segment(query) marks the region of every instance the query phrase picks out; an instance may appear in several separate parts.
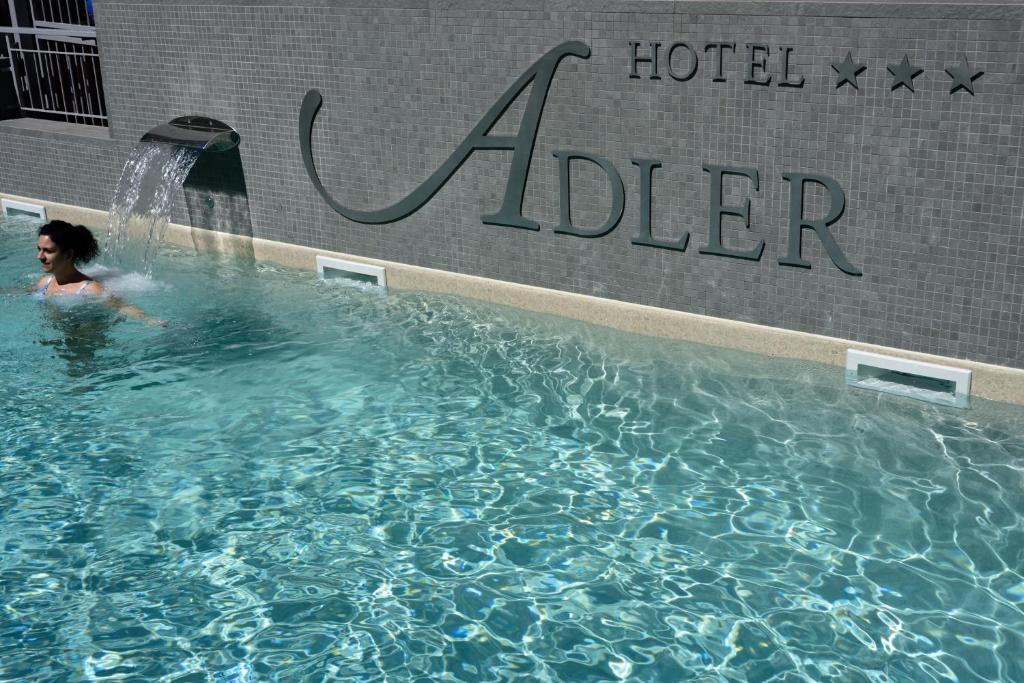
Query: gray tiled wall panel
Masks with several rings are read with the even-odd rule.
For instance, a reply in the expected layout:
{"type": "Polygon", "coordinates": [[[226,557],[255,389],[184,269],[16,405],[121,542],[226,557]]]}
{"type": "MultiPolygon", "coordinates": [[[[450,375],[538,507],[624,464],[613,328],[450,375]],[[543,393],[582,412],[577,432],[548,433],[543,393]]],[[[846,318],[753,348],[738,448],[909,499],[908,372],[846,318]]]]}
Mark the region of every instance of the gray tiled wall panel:
{"type": "MultiPolygon", "coordinates": [[[[512,281],[963,358],[1024,368],[1024,267],[1022,263],[1020,148],[1024,122],[1019,7],[923,6],[794,3],[522,2],[487,11],[467,2],[383,2],[361,8],[350,2],[151,3],[109,1],[97,5],[113,140],[105,145],[1,133],[0,190],[104,208],[130,145],[148,129],[179,115],[203,113],[238,129],[257,236],[512,281]],[[297,109],[307,88],[319,88],[326,99],[315,130],[316,160],[331,194],[354,208],[380,208],[407,194],[439,166],[507,87],[544,52],[565,40],[581,40],[592,48],[590,60],[565,59],[553,81],[534,155],[523,214],[541,222],[540,232],[484,225],[479,217],[498,208],[503,195],[510,154],[478,151],[422,210],[392,225],[362,225],[341,218],[318,197],[303,170],[298,145],[297,109]],[[556,149],[595,153],[611,159],[626,184],[626,211],[621,225],[604,238],[586,239],[553,233],[559,214],[556,149]],[[789,172],[820,173],[836,178],[847,194],[847,210],[833,230],[847,257],[865,273],[857,278],[837,270],[814,235],[805,230],[804,255],[814,266],[808,270],[778,265],[786,250],[789,172]],[[699,254],[707,242],[709,181],[705,163],[758,169],[760,192],[735,177],[726,183],[725,204],[752,203],[750,231],[737,219],[726,218],[723,241],[736,250],[766,240],[760,262],[699,254]],[[700,51],[699,73],[690,81],[629,79],[628,40],[688,42],[700,51]],[[692,233],[684,254],[631,245],[639,220],[639,179],[633,158],[658,158],[653,205],[655,233],[663,237],[692,233]],[[803,89],[743,84],[743,44],[756,42],[771,46],[770,72],[779,81],[778,46],[793,46],[792,71],[806,79],[803,89]],[[974,82],[976,93],[950,92],[949,68],[963,56],[985,73],[974,82]],[[887,68],[905,55],[925,72],[914,80],[915,91],[893,89],[887,68]],[[713,82],[706,42],[736,42],[724,82],[713,82]],[[832,67],[849,51],[868,68],[858,76],[859,88],[837,87],[832,67]]],[[[579,225],[598,225],[608,211],[607,184],[602,173],[582,163],[573,179],[573,218],[579,225]]],[[[828,205],[821,192],[810,195],[804,213],[821,216],[828,205]]],[[[498,129],[514,132],[522,109],[509,110],[498,129]]]]}

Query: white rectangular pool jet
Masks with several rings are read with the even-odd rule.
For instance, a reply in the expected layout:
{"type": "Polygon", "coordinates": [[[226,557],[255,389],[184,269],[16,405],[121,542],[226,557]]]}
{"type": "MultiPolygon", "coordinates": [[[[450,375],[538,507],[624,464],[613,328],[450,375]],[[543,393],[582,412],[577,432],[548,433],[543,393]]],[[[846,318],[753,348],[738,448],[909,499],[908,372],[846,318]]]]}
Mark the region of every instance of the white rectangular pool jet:
{"type": "Polygon", "coordinates": [[[382,267],[320,255],[316,255],[316,265],[318,276],[322,279],[343,278],[376,285],[386,288],[387,286],[385,269],[382,267]]]}
{"type": "Polygon", "coordinates": [[[850,386],[899,395],[928,402],[959,407],[967,407],[970,393],[971,371],[963,369],[851,349],[847,350],[846,381],[850,386]]]}
{"type": "Polygon", "coordinates": [[[46,221],[46,212],[45,207],[9,199],[4,198],[0,200],[1,209],[4,217],[31,217],[46,221]]]}

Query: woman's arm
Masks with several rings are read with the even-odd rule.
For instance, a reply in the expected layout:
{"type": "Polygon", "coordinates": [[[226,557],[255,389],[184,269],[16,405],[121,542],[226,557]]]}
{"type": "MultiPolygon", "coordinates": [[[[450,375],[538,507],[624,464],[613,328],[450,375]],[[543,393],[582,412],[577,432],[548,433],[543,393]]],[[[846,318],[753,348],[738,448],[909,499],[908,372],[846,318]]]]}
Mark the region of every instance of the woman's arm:
{"type": "Polygon", "coordinates": [[[167,321],[154,318],[148,315],[142,310],[137,307],[127,304],[114,296],[110,296],[105,301],[106,305],[133,319],[139,320],[151,325],[159,325],[165,327],[168,325],[167,321]]]}
{"type": "MultiPolygon", "coordinates": [[[[133,319],[139,320],[151,325],[167,326],[167,321],[154,318],[148,315],[139,308],[128,304],[115,296],[108,294],[103,303],[109,307],[133,319]]],[[[85,291],[94,294],[101,294],[106,291],[99,283],[92,281],[85,291]]]]}

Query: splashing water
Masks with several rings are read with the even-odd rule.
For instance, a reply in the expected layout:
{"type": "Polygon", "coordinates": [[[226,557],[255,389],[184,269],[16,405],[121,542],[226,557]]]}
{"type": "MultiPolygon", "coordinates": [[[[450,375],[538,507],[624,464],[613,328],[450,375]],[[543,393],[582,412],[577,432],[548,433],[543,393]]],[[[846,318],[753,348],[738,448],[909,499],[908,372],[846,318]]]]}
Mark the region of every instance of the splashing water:
{"type": "Polygon", "coordinates": [[[155,253],[166,229],[177,192],[198,158],[199,150],[150,142],[140,142],[133,150],[122,172],[112,203],[109,216],[105,259],[107,264],[120,270],[135,270],[150,276],[155,253]]]}

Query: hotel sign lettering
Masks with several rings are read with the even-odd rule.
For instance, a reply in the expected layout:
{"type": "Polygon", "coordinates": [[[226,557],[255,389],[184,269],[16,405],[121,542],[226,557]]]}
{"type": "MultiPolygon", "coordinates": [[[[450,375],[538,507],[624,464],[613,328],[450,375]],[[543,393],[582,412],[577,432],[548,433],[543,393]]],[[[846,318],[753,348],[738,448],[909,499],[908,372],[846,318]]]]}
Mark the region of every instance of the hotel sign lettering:
{"type": "MultiPolygon", "coordinates": [[[[642,53],[642,41],[630,41],[630,78],[641,78],[639,70],[641,64],[649,65],[649,79],[661,80],[662,66],[672,80],[683,82],[691,80],[697,73],[700,58],[696,49],[685,42],[676,42],[666,46],[662,57],[663,42],[650,40],[646,45],[647,53],[642,53]]],[[[774,82],[768,63],[773,51],[768,44],[745,44],[746,55],[744,84],[768,86],[774,82]]],[[[729,42],[710,42],[703,45],[703,50],[713,61],[713,81],[724,82],[728,79],[723,70],[729,53],[734,56],[738,44],[729,42]]],[[[791,55],[795,48],[791,46],[782,46],[777,49],[780,72],[777,85],[781,87],[802,88],[805,82],[804,77],[791,73],[791,55]]]]}
{"type": "MultiPolygon", "coordinates": [[[[316,190],[336,212],[352,221],[369,224],[390,223],[409,216],[428,202],[475,152],[498,150],[513,152],[501,207],[495,212],[481,217],[482,223],[539,231],[540,223],[522,215],[524,196],[540,121],[552,79],[562,60],[568,57],[590,58],[589,46],[575,41],[561,44],[540,58],[502,95],[440,167],[408,195],[388,207],[374,210],[353,209],[339,202],[325,188],[316,169],[312,149],[312,128],[324,100],[316,89],[306,92],[300,111],[300,145],[305,168],[316,190]],[[516,135],[494,135],[490,131],[526,88],[532,86],[516,135]]],[[[604,156],[580,151],[555,151],[559,172],[560,220],[554,232],[585,238],[600,238],[615,229],[623,217],[625,203],[624,183],[616,166],[604,156]],[[576,226],[571,221],[571,181],[573,164],[586,162],[601,168],[607,178],[612,204],[606,221],[598,227],[576,226]]],[[[834,265],[849,275],[862,275],[861,271],[849,261],[829,227],[838,221],[845,210],[845,193],[837,181],[823,174],[783,173],[782,180],[789,184],[788,238],[785,255],[777,260],[780,265],[810,268],[812,264],[801,256],[802,241],[809,231],[817,236],[834,265]],[[805,216],[804,208],[807,186],[818,185],[826,191],[830,205],[823,216],[805,216]]],[[[742,206],[724,205],[724,185],[748,188],[748,192],[759,193],[761,181],[758,169],[708,164],[702,168],[710,176],[706,243],[698,249],[698,253],[759,261],[766,247],[763,239],[747,250],[727,246],[723,240],[723,218],[729,216],[741,219],[749,230],[751,207],[750,198],[742,206]]],[[[663,164],[655,159],[630,159],[640,175],[640,221],[638,233],[631,238],[634,245],[681,251],[688,247],[689,232],[672,241],[653,237],[651,208],[654,171],[663,164]]],[[[768,46],[754,45],[749,46],[748,81],[767,86],[771,80],[767,58],[771,51],[768,46]]],[[[697,70],[696,52],[688,46],[689,66],[673,65],[674,52],[684,50],[682,42],[670,46],[666,71],[675,80],[688,80],[697,70]]],[[[777,52],[780,57],[779,87],[802,87],[803,78],[793,73],[789,65],[790,48],[784,47],[777,52]]],[[[658,75],[658,49],[654,43],[646,56],[637,56],[638,42],[630,43],[630,77],[638,77],[636,66],[647,58],[654,74],[658,75]]],[[[714,79],[722,78],[722,53],[730,43],[714,43],[704,48],[718,54],[714,79]]]]}
{"type": "MultiPolygon", "coordinates": [[[[779,46],[773,54],[771,46],[764,44],[747,44],[739,46],[730,42],[708,42],[700,51],[684,42],[666,44],[660,41],[629,41],[630,61],[629,77],[635,79],[663,80],[664,73],[673,81],[684,82],[692,80],[697,73],[700,62],[699,52],[706,53],[706,58],[711,60],[712,82],[727,82],[726,66],[734,68],[733,59],[738,49],[745,49],[743,84],[769,86],[774,83],[783,88],[803,88],[805,83],[805,77],[792,73],[791,58],[795,48],[791,46],[779,46]],[[778,79],[774,81],[769,59],[777,59],[778,79]]],[[[975,96],[974,84],[985,72],[971,66],[966,55],[962,55],[959,62],[943,69],[951,80],[949,93],[953,95],[961,91],[975,96]]],[[[831,62],[831,69],[837,77],[834,89],[839,90],[845,86],[859,91],[858,75],[867,70],[867,64],[856,62],[852,50],[848,50],[843,60],[831,62]]],[[[894,91],[901,87],[915,93],[914,80],[925,73],[925,69],[911,63],[909,55],[905,53],[900,62],[888,65],[886,69],[891,76],[890,89],[894,91]]]]}

